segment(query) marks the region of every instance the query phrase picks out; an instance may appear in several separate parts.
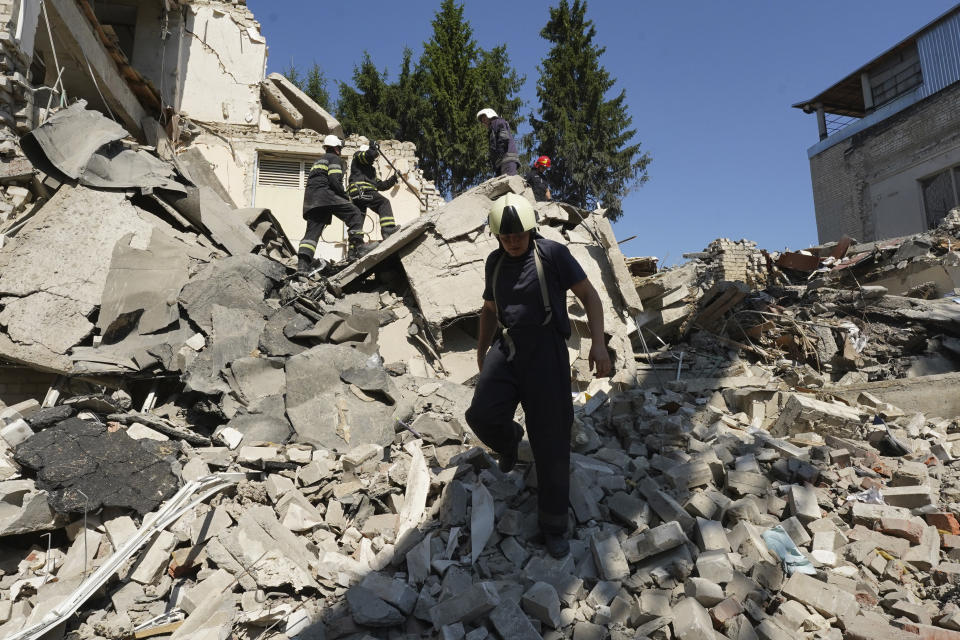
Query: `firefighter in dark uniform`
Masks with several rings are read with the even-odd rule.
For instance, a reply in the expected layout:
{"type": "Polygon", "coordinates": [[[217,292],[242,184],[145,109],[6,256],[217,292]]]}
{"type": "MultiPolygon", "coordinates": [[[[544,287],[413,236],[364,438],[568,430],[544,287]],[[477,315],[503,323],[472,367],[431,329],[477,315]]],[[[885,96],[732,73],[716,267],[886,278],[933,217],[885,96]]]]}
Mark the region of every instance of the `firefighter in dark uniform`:
{"type": "Polygon", "coordinates": [[[390,201],[378,192],[392,188],[397,182],[398,178],[396,174],[384,181],[378,180],[374,162],[380,151],[376,141],[372,141],[369,146],[362,146],[354,156],[352,161],[347,192],[355,206],[362,212],[366,212],[367,208],[372,209],[379,217],[382,238],[385,239],[398,230],[393,214],[390,201]]]}
{"type": "Polygon", "coordinates": [[[506,175],[517,175],[519,167],[519,157],[512,132],[509,123],[490,108],[483,108],[477,114],[477,119],[488,128],[489,144],[489,157],[495,176],[506,175]]]}
{"type": "Polygon", "coordinates": [[[360,210],[350,202],[343,185],[343,167],[340,156],[343,143],[336,135],[327,135],[323,142],[326,153],[311,166],[304,195],[303,216],[307,223],[306,233],[298,248],[298,272],[305,273],[309,271],[323,230],[332,220],[333,215],[343,221],[348,230],[348,260],[355,260],[372,248],[369,244],[364,245],[362,228],[364,217],[360,210]]]}
{"type": "Polygon", "coordinates": [[[545,171],[550,168],[551,162],[549,156],[541,155],[535,162],[532,168],[524,178],[534,192],[535,201],[548,201],[552,199],[548,184],[544,175],[545,171]]]}
{"type": "Polygon", "coordinates": [[[510,193],[495,200],[489,214],[490,229],[498,238],[501,246],[487,257],[485,268],[485,286],[480,317],[477,358],[480,373],[472,402],[464,417],[475,434],[498,455],[499,465],[504,472],[511,470],[517,461],[517,448],[523,436],[523,428],[512,419],[518,404],[523,406],[527,431],[536,466],[538,493],[538,519],[548,553],[559,558],[569,553],[568,526],[570,440],[573,417],[569,357],[565,340],[572,332],[566,304],[566,290],[571,290],[585,307],[592,341],[588,362],[598,377],[609,376],[611,365],[604,341],[603,310],[599,296],[566,246],[543,238],[535,231],[536,221],[532,203],[522,196],[510,193]]]}

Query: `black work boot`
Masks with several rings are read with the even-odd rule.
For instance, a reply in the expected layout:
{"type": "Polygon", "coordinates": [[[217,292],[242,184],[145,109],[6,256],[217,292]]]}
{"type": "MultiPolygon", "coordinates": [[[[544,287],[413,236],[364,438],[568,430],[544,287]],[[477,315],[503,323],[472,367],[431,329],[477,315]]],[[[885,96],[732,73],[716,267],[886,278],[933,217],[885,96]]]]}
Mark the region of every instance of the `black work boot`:
{"type": "Polygon", "coordinates": [[[312,260],[311,258],[302,254],[298,254],[298,258],[297,273],[303,275],[307,274],[310,270],[310,267],[312,260]]]}
{"type": "Polygon", "coordinates": [[[385,240],[394,234],[399,230],[399,226],[392,224],[394,225],[385,226],[381,227],[381,233],[383,240],[385,240]]]}
{"type": "Polygon", "coordinates": [[[375,248],[379,243],[375,242],[361,243],[351,243],[347,255],[347,260],[351,262],[363,257],[375,248]]]}
{"type": "Polygon", "coordinates": [[[523,429],[519,425],[514,423],[513,426],[515,430],[515,437],[512,446],[504,453],[498,455],[498,466],[501,472],[507,473],[511,471],[515,466],[518,459],[518,448],[523,436],[523,429]]]}
{"type": "Polygon", "coordinates": [[[559,559],[564,557],[569,554],[570,548],[569,542],[565,533],[548,532],[544,530],[543,535],[547,552],[553,557],[559,559]]]}

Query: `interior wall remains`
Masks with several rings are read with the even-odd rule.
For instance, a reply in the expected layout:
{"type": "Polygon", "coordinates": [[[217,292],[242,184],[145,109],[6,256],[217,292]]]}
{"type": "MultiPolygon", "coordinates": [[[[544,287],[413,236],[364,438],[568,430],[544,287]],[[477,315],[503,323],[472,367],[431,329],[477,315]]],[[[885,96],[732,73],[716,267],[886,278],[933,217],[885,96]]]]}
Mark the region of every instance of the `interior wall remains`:
{"type": "Polygon", "coordinates": [[[261,115],[260,84],[265,76],[267,47],[253,14],[244,7],[220,3],[203,4],[195,2],[186,7],[183,26],[184,36],[179,59],[179,83],[181,90],[179,103],[173,103],[177,110],[194,120],[231,124],[257,125],[261,115]]]}

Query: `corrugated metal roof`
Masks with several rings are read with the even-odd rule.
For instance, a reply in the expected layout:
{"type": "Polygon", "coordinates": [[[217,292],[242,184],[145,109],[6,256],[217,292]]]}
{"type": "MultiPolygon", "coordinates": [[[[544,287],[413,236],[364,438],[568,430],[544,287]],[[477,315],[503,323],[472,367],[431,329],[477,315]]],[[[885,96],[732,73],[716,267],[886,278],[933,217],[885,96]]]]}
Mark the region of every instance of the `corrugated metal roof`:
{"type": "Polygon", "coordinates": [[[925,98],[960,80],[960,20],[960,13],[956,13],[921,35],[917,40],[917,44],[923,76],[923,84],[920,88],[920,98],[925,98]]]}

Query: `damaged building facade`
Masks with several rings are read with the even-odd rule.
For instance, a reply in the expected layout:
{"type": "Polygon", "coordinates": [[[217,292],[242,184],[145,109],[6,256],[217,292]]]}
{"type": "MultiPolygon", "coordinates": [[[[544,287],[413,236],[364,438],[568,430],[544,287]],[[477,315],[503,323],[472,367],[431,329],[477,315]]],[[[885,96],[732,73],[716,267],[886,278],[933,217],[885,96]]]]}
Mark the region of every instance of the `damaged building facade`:
{"type": "Polygon", "coordinates": [[[845,235],[864,241],[899,237],[935,228],[949,210],[960,204],[960,106],[960,8],[954,8],[811,99],[792,105],[817,116],[820,141],[808,149],[819,242],[837,241],[845,235]]]}
{"type": "MultiPolygon", "coordinates": [[[[127,146],[139,145],[176,164],[176,171],[224,210],[270,210],[284,235],[296,243],[306,228],[300,212],[306,176],[315,158],[324,152],[320,141],[328,133],[344,134],[338,122],[283,76],[265,73],[267,48],[255,18],[242,2],[108,1],[23,2],[4,3],[2,49],[4,74],[0,78],[0,138],[0,193],[0,247],[14,238],[55,191],[59,182],[35,167],[20,148],[19,138],[48,120],[53,113],[80,99],[91,109],[116,121],[119,125],[101,141],[128,138],[127,146]]],[[[406,179],[384,195],[391,200],[398,224],[408,223],[444,201],[418,170],[414,144],[387,140],[380,145],[406,179]]],[[[6,367],[0,375],[0,392],[10,402],[43,395],[52,382],[51,372],[66,372],[63,363],[37,362],[40,370],[6,367]]],[[[346,249],[345,229],[337,219],[325,231],[317,254],[333,260],[341,258],[346,249]]],[[[368,214],[364,228],[370,239],[379,239],[379,220],[368,214]]],[[[347,159],[366,139],[355,135],[348,137],[345,152],[347,159]]],[[[381,175],[391,170],[382,159],[378,159],[381,175]]],[[[18,335],[16,320],[7,335],[18,335]]],[[[17,361],[6,348],[8,363],[17,361]]],[[[21,295],[15,289],[2,295],[21,295]]],[[[7,308],[6,319],[17,312],[7,308]]]]}

